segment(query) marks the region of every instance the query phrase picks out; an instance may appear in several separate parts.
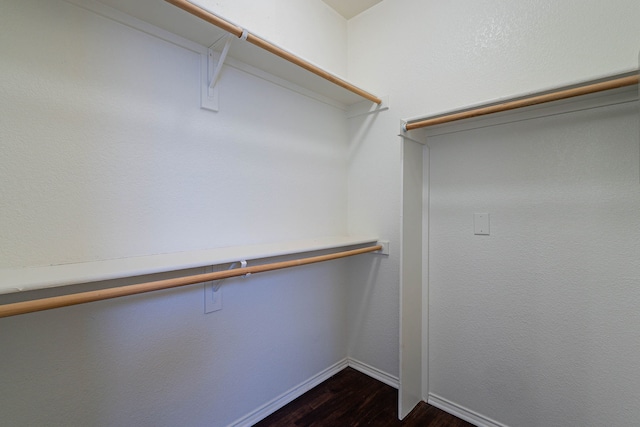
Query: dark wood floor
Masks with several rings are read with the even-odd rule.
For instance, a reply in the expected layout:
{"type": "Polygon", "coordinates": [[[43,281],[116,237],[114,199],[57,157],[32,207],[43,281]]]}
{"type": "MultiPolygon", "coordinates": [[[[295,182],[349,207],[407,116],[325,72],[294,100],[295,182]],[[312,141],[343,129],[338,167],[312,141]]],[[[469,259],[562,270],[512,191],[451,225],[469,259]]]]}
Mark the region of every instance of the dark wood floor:
{"type": "Polygon", "coordinates": [[[408,427],[414,426],[427,427],[473,427],[473,425],[423,402],[416,407],[402,422],[397,419],[397,390],[351,368],[347,368],[340,372],[258,423],[254,427],[296,426],[305,427],[401,426],[408,427]]]}

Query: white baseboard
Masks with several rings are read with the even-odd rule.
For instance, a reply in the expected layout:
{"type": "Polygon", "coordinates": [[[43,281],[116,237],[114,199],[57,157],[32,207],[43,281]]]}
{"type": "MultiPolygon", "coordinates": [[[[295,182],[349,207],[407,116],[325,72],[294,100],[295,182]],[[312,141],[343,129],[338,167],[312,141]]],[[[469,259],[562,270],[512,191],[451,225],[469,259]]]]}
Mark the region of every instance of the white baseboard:
{"type": "Polygon", "coordinates": [[[397,389],[399,388],[399,381],[398,377],[393,376],[383,371],[355,359],[349,358],[348,361],[348,366],[360,372],[381,382],[397,389]]]}
{"type": "Polygon", "coordinates": [[[345,358],[303,382],[295,386],[279,396],[246,415],[229,424],[227,427],[249,427],[260,421],[300,396],[344,369],[347,367],[351,367],[364,374],[395,388],[399,388],[399,379],[367,364],[354,359],[345,358]]]}
{"type": "Polygon", "coordinates": [[[236,420],[228,425],[228,427],[249,427],[276,411],[295,399],[336,374],[345,368],[349,365],[348,359],[345,358],[303,382],[295,386],[279,396],[248,414],[236,420]]]}
{"type": "Polygon", "coordinates": [[[430,392],[427,403],[479,427],[509,427],[504,424],[498,422],[473,411],[452,402],[446,399],[431,393],[430,392]]]}

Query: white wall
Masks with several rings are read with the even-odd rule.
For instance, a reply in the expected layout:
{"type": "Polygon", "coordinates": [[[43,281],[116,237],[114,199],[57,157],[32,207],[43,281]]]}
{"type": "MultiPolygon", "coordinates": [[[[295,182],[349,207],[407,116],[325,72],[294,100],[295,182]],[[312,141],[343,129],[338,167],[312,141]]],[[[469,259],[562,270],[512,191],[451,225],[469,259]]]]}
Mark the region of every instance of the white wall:
{"type": "Polygon", "coordinates": [[[431,138],[429,321],[429,397],[440,398],[509,426],[623,426],[638,423],[640,410],[635,403],[640,392],[640,332],[638,279],[640,275],[640,176],[638,104],[634,102],[466,131],[431,138]],[[490,236],[476,236],[473,232],[473,213],[490,212],[490,236]]]}
{"type": "Polygon", "coordinates": [[[2,246],[1,267],[12,267],[82,261],[339,234],[345,233],[346,191],[342,186],[346,175],[345,125],[340,111],[227,68],[223,74],[219,114],[199,110],[199,56],[68,5],[39,5],[32,19],[20,14],[29,4],[4,14],[3,28],[9,36],[3,38],[3,140],[5,156],[2,179],[13,184],[3,188],[3,201],[12,208],[2,210],[2,233],[12,244],[2,246]],[[30,48],[46,37],[51,47],[30,55],[30,48]],[[326,118],[333,126],[328,126],[310,117],[326,118]]]}
{"type": "MultiPolygon", "coordinates": [[[[349,21],[349,78],[378,93],[390,96],[392,108],[385,120],[380,117],[370,125],[364,138],[356,126],[351,138],[352,145],[349,174],[349,196],[350,227],[360,227],[361,212],[370,212],[362,227],[387,232],[393,238],[398,235],[400,213],[396,211],[400,198],[400,140],[397,136],[400,119],[431,114],[500,98],[531,92],[637,68],[640,24],[640,4],[630,0],[569,2],[538,1],[534,2],[464,1],[445,2],[409,0],[384,1],[349,21]]],[[[465,380],[470,387],[489,377],[460,376],[450,378],[450,372],[465,372],[470,357],[479,357],[471,340],[459,340],[457,351],[466,352],[464,360],[442,351],[453,326],[430,312],[429,334],[441,338],[429,340],[429,353],[440,356],[428,366],[429,377],[435,385],[423,392],[440,392],[449,379],[458,385],[465,380]]],[[[370,310],[364,328],[371,339],[357,348],[371,364],[382,367],[397,366],[397,350],[386,344],[396,341],[398,312],[389,310],[370,310]]],[[[533,418],[514,420],[510,408],[513,389],[501,389],[512,377],[503,372],[492,372],[498,376],[494,392],[504,397],[500,408],[478,401],[469,402],[461,392],[448,389],[444,396],[452,402],[510,425],[533,425],[533,418]]],[[[392,256],[389,261],[390,281],[375,281],[369,285],[371,307],[397,300],[398,285],[394,278],[400,261],[392,256]]],[[[455,298],[454,274],[441,267],[429,286],[440,291],[430,305],[444,311],[455,298]]],[[[635,414],[628,403],[626,391],[638,395],[637,385],[624,389],[607,389],[615,394],[609,400],[630,421],[635,414]]],[[[430,165],[441,165],[437,172],[430,171],[430,179],[438,178],[453,167],[454,156],[435,156],[431,152],[430,165]]],[[[483,173],[505,168],[500,150],[484,158],[483,173]]],[[[460,186],[460,200],[449,208],[471,209],[471,182],[460,186]]],[[[556,343],[564,330],[537,329],[531,323],[527,332],[548,334],[540,338],[546,343],[556,343]]],[[[548,392],[564,398],[549,401],[551,412],[561,411],[567,396],[549,383],[548,392]]],[[[441,223],[444,242],[459,233],[460,225],[441,223]]],[[[605,372],[618,359],[605,357],[594,363],[605,372]]],[[[497,317],[495,305],[482,304],[473,311],[487,310],[485,316],[497,317]]],[[[628,362],[635,340],[629,337],[621,360],[628,362]]],[[[581,382],[573,390],[582,394],[589,372],[579,371],[581,382]]],[[[610,342],[602,338],[606,325],[597,330],[595,348],[610,342]]],[[[601,313],[595,318],[610,325],[620,318],[601,313]]],[[[524,370],[522,383],[535,383],[534,372],[524,370]]],[[[468,247],[468,256],[486,259],[478,248],[468,247]]],[[[516,208],[518,203],[498,194],[502,204],[516,208]]],[[[593,222],[617,220],[612,213],[605,213],[593,222]]],[[[539,298],[552,301],[555,294],[547,288],[539,298]]],[[[634,267],[623,266],[623,271],[631,277],[637,276],[634,267]]],[[[504,359],[522,360],[507,348],[504,359]]],[[[488,268],[496,268],[497,258],[488,259],[488,268]]],[[[577,406],[591,414],[583,398],[577,406]]],[[[527,244],[522,236],[513,236],[522,246],[527,244]]],[[[513,311],[526,308],[516,300],[513,311]]],[[[470,267],[465,267],[471,284],[470,267]]],[[[561,185],[553,179],[548,185],[561,185]]],[[[508,320],[496,326],[507,327],[508,320]]],[[[610,380],[624,372],[618,370],[610,380]]],[[[634,368],[629,363],[623,369],[634,368]]],[[[584,334],[578,339],[588,340],[584,334]]]]}
{"type": "MultiPolygon", "coordinates": [[[[343,111],[227,67],[220,79],[220,113],[199,109],[199,55],[63,1],[4,1],[0,18],[0,148],[0,200],[0,268],[73,262],[346,234],[347,228],[347,129],[343,111]]],[[[203,316],[203,292],[200,286],[0,319],[0,411],[3,425],[96,426],[227,425],[347,356],[345,261],[265,274],[246,280],[228,280],[223,287],[223,310],[203,316]]],[[[301,7],[299,15],[314,23],[317,18],[301,7]]],[[[325,48],[323,38],[314,43],[325,48]]]]}
{"type": "MultiPolygon", "coordinates": [[[[348,22],[349,40],[345,46],[345,23],[321,2],[207,2],[211,9],[337,73],[348,70],[350,79],[375,93],[391,97],[392,109],[383,114],[354,118],[345,128],[342,112],[230,69],[222,75],[220,114],[198,109],[198,58],[193,53],[61,2],[4,1],[0,39],[3,160],[0,165],[3,207],[0,225],[2,267],[73,261],[338,234],[376,234],[392,241],[392,255],[386,260],[357,259],[347,273],[344,262],[256,278],[250,287],[238,280],[225,285],[224,309],[210,317],[200,315],[201,289],[170,291],[169,296],[144,296],[1,320],[2,384],[12,384],[11,393],[1,393],[3,414],[18,424],[46,425],[174,425],[187,417],[196,425],[229,423],[348,354],[392,376],[398,375],[400,196],[399,120],[637,67],[639,7],[635,1],[537,2],[458,1],[448,2],[405,0],[383,2],[348,22]],[[216,201],[218,195],[235,201],[231,208],[216,201]],[[174,397],[181,403],[177,408],[163,404],[174,397]],[[256,98],[249,89],[256,88],[263,96],[256,98]]],[[[463,405],[462,396],[453,393],[446,397],[463,405]]],[[[489,414],[486,406],[468,408],[489,414]]]]}
{"type": "Polygon", "coordinates": [[[618,0],[605,4],[597,0],[575,1],[560,1],[505,2],[494,0],[473,1],[461,0],[445,2],[411,0],[383,1],[349,21],[349,76],[371,90],[393,96],[393,110],[402,118],[433,114],[502,97],[507,97],[638,68],[638,20],[640,5],[634,0],[618,0]]]}
{"type": "Polygon", "coordinates": [[[374,274],[371,273],[370,262],[364,259],[354,260],[353,267],[349,272],[349,325],[350,331],[349,356],[374,367],[397,379],[399,373],[398,342],[399,321],[398,317],[399,295],[398,291],[400,240],[400,182],[399,178],[400,152],[390,132],[398,123],[392,109],[375,115],[359,117],[350,120],[349,175],[348,183],[349,223],[349,233],[356,235],[369,233],[390,240],[390,257],[378,260],[374,274]]]}

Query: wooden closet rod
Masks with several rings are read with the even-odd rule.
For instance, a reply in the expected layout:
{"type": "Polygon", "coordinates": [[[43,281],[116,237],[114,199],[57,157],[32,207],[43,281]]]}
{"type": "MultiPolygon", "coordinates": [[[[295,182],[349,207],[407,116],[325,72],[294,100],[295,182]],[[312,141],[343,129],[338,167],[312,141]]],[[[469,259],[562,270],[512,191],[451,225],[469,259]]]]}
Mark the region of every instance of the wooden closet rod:
{"type": "Polygon", "coordinates": [[[260,265],[170,279],[156,281],[66,295],[0,305],[0,318],[80,304],[166,289],[233,277],[299,266],[342,258],[382,250],[382,245],[368,247],[318,256],[260,265]]]}
{"type": "Polygon", "coordinates": [[[537,95],[521,99],[483,107],[480,107],[469,110],[426,119],[405,124],[405,130],[412,130],[451,122],[464,119],[486,115],[535,105],[599,92],[639,84],[639,79],[638,75],[616,78],[596,83],[588,83],[572,88],[559,90],[554,92],[537,95]]]}
{"type": "MultiPolygon", "coordinates": [[[[381,104],[382,100],[374,95],[367,92],[318,67],[251,33],[247,33],[246,40],[251,43],[298,66],[303,68],[341,87],[377,104],[381,104]]],[[[222,18],[185,0],[164,0],[174,5],[193,15],[206,21],[240,38],[245,30],[242,28],[229,22],[222,18]]]]}

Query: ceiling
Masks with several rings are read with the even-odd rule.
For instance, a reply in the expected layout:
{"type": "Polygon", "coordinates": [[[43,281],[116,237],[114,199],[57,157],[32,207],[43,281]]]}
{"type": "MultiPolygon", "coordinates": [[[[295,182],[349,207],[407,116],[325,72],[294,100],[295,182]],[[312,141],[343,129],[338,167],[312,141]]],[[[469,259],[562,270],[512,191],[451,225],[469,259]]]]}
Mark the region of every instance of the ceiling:
{"type": "Polygon", "coordinates": [[[322,0],[327,4],[335,10],[346,19],[349,19],[368,9],[383,0],[322,0]]]}

